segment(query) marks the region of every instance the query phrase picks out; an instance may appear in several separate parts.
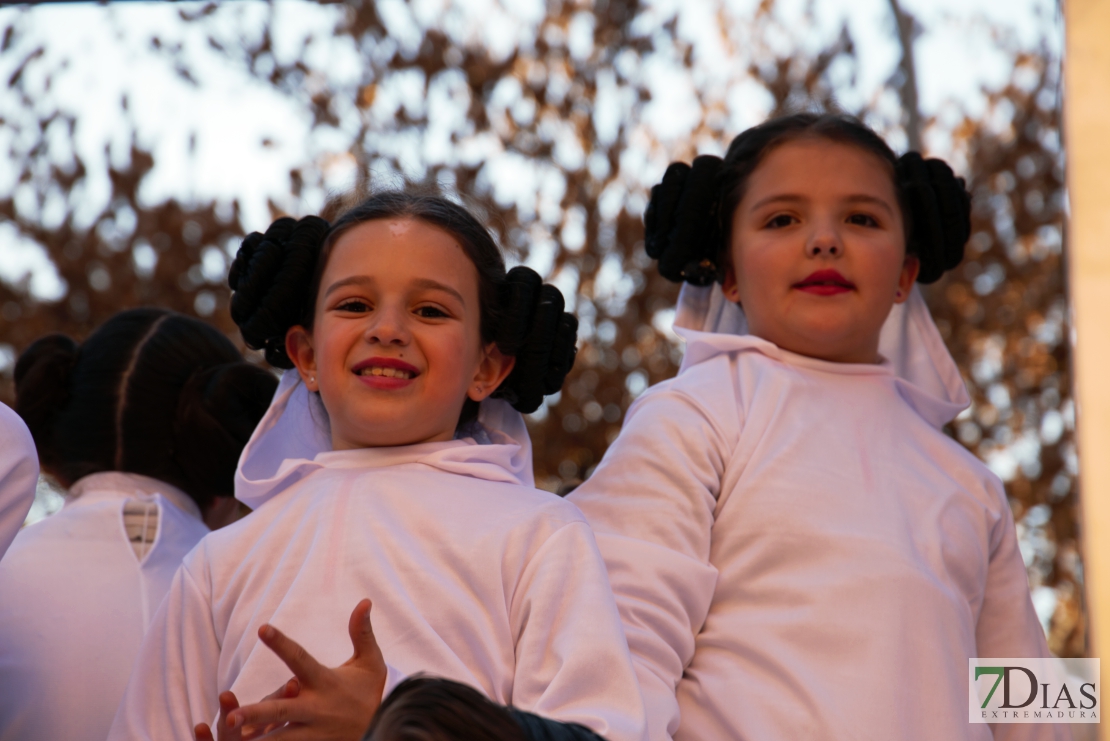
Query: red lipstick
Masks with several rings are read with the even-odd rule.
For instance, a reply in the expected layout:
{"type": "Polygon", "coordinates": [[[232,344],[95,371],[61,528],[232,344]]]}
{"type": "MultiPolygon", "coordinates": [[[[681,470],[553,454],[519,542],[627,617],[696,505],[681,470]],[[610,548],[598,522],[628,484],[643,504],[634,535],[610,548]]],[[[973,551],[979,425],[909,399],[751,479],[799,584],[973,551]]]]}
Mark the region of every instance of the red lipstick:
{"type": "Polygon", "coordinates": [[[358,377],[359,381],[372,388],[390,390],[403,388],[411,384],[420,372],[415,366],[395,358],[373,357],[359,362],[352,368],[352,372],[358,377]]]}
{"type": "Polygon", "coordinates": [[[857,286],[833,269],[822,269],[814,272],[801,281],[795,283],[792,287],[818,296],[830,296],[855,290],[857,286]]]}

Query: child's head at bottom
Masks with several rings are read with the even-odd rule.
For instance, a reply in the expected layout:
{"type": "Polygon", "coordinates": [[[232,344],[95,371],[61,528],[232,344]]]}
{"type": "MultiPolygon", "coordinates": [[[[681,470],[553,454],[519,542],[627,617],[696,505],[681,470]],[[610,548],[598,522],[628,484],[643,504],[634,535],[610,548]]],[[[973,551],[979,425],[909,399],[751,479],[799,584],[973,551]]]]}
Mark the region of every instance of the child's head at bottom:
{"type": "Polygon", "coordinates": [[[507,708],[497,705],[476,690],[464,684],[445,679],[426,677],[415,677],[401,682],[381,704],[363,741],[525,741],[524,733],[507,708]]]}
{"type": "Polygon", "coordinates": [[[769,120],[736,136],[723,159],[701,156],[690,166],[675,162],[655,189],[645,219],[647,248],[666,277],[701,284],[720,279],[725,296],[743,306],[750,332],[796,353],[839,362],[877,362],[879,332],[893,305],[907,300],[915,280],[929,283],[960,262],[970,231],[970,195],[945,163],[909,153],[899,158],[875,132],[855,119],[837,115],[799,114],[769,120]]]}
{"type": "Polygon", "coordinates": [[[557,391],[573,362],[577,321],[564,311],[563,296],[526,267],[506,272],[503,257],[486,228],[465,208],[439,195],[406,190],[377,193],[351,208],[331,225],[316,217],[276,220],[265,233],[247,236],[231,270],[232,314],[249,346],[264,349],[269,362],[280,367],[295,368],[310,391],[318,393],[328,414],[334,449],[401,445],[450,440],[460,425],[475,417],[479,401],[496,394],[524,413],[536,410],[544,395],[557,391]]]}

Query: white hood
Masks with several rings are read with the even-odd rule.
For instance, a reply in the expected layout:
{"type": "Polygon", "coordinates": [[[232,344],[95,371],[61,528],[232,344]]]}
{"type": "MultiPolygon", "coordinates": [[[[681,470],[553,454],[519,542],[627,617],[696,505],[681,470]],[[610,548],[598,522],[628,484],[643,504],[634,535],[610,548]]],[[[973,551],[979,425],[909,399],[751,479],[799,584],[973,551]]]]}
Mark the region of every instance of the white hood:
{"type": "Polygon", "coordinates": [[[308,391],[295,371],[287,371],[283,375],[272,402],[241,454],[235,477],[235,497],[255,509],[313,471],[326,465],[364,465],[374,467],[418,462],[452,473],[534,487],[531,444],[523,416],[503,400],[487,399],[481,403],[477,424],[467,430],[468,436],[451,441],[355,451],[332,452],[328,414],[318,396],[308,391]]]}
{"type": "MultiPolygon", "coordinates": [[[[971,403],[957,366],[947,349],[916,284],[908,300],[894,306],[881,331],[879,351],[900,383],[904,397],[934,426],[942,427],[971,403]]],[[[720,352],[737,349],[736,338],[749,336],[746,319],[740,306],[726,299],[719,285],[700,287],[684,284],[681,289],[674,325],[676,329],[730,336],[731,340],[722,341],[705,335],[680,332],[689,341],[683,368],[720,352]]]]}

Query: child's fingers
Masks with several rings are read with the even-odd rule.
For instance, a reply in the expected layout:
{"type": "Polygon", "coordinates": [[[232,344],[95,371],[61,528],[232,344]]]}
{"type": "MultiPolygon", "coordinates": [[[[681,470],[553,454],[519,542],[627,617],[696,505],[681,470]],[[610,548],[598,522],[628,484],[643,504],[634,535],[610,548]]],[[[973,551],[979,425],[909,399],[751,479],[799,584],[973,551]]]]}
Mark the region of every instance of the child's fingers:
{"type": "Polygon", "coordinates": [[[238,708],[239,704],[236,695],[230,691],[221,692],[218,698],[221,715],[225,716],[230,712],[238,708]]]}
{"type": "Polygon", "coordinates": [[[265,624],[259,630],[259,636],[263,643],[271,649],[287,666],[301,683],[312,686],[326,669],[300,645],[269,624],[265,624]]]}
{"type": "Polygon", "coordinates": [[[195,741],[215,741],[212,731],[207,723],[200,723],[195,726],[194,733],[195,741]]]}
{"type": "Polygon", "coordinates": [[[295,700],[279,699],[275,700],[265,700],[239,708],[228,716],[228,728],[264,728],[268,731],[270,727],[279,726],[289,723],[303,723],[312,719],[312,716],[306,714],[303,701],[299,702],[295,700]]]}
{"type": "Polygon", "coordinates": [[[385,672],[385,666],[384,659],[375,638],[370,618],[372,604],[369,599],[362,599],[354,609],[349,620],[349,633],[354,650],[353,661],[369,664],[368,668],[385,672]]]}
{"type": "Polygon", "coordinates": [[[242,737],[242,729],[234,730],[228,723],[229,715],[240,707],[236,695],[229,690],[219,694],[218,698],[219,702],[220,712],[217,724],[217,733],[219,741],[241,741],[242,737]]]}
{"type": "Polygon", "coordinates": [[[276,690],[263,698],[263,700],[291,699],[298,696],[300,692],[300,682],[294,677],[289,680],[276,690]]]}

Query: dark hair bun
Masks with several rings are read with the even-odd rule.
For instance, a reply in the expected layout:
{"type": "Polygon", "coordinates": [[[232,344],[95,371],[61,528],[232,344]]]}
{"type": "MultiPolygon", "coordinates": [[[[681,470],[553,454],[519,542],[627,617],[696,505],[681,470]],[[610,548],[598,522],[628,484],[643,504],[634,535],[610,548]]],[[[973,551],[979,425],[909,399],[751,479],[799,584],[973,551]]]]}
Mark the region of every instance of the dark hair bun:
{"type": "Polygon", "coordinates": [[[256,425],[268,408],[279,381],[271,372],[246,362],[233,362],[207,368],[196,372],[190,377],[180,394],[173,427],[173,458],[191,482],[190,491],[200,493],[204,498],[233,495],[233,480],[240,453],[248,441],[256,425]]]}
{"type": "Polygon", "coordinates": [[[644,216],[645,230],[645,248],[649,256],[658,261],[660,273],[668,280],[702,286],[712,284],[718,277],[717,255],[721,247],[720,226],[717,222],[718,184],[722,163],[719,157],[704,155],[694,159],[692,165],[676,162],[668,167],[661,182],[652,188],[650,201],[644,216]]]}
{"type": "Polygon", "coordinates": [[[79,348],[78,344],[71,338],[62,334],[51,334],[36,340],[21,354],[15,366],[14,373],[16,396],[15,410],[28,426],[43,464],[48,466],[54,463],[57,455],[53,437],[54,421],[59,413],[69,401],[71,389],[71,379],[79,348]]]}
{"type": "Polygon", "coordinates": [[[285,350],[285,337],[288,330],[302,321],[308,309],[307,302],[319,252],[329,228],[329,223],[315,215],[298,220],[286,217],[274,221],[264,234],[254,232],[245,237],[230,270],[228,283],[233,292],[230,309],[232,318],[239,327],[246,345],[251,348],[264,350],[266,359],[273,366],[285,369],[294,368],[285,350]]]}
{"type": "Polygon", "coordinates": [[[924,159],[918,152],[909,152],[898,159],[897,176],[909,215],[908,252],[917,256],[921,263],[918,282],[926,284],[934,282],[946,271],[955,267],[962,261],[965,246],[970,236],[971,197],[962,178],[957,178],[946,163],[937,159],[924,159]]]}
{"type": "Polygon", "coordinates": [[[564,311],[564,298],[557,288],[542,283],[542,279],[530,268],[519,266],[509,271],[502,289],[502,319],[496,341],[500,351],[517,359],[513,370],[493,395],[510,402],[514,408],[523,413],[531,413],[541,405],[544,396],[558,392],[573,365],[576,354],[577,319],[564,311]]]}

